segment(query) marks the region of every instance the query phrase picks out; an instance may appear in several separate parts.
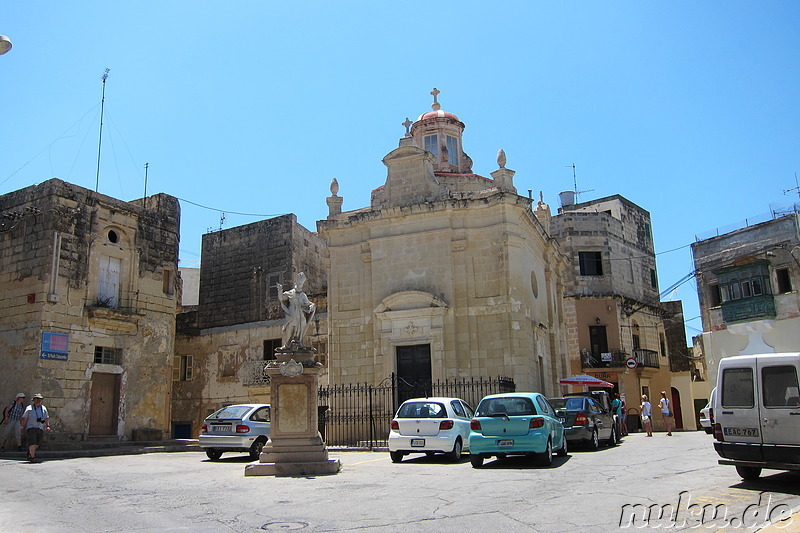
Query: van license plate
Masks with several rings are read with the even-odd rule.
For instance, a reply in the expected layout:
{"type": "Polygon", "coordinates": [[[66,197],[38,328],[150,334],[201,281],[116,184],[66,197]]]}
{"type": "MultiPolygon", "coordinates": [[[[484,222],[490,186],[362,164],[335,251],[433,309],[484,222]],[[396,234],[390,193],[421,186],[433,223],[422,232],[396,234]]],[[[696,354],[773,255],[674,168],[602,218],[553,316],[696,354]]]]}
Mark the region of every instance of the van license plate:
{"type": "Polygon", "coordinates": [[[425,445],[425,439],[412,439],[411,442],[411,446],[414,447],[424,447],[425,445]]]}
{"type": "Polygon", "coordinates": [[[514,445],[514,440],[510,439],[504,439],[502,440],[498,440],[498,444],[497,442],[498,447],[509,447],[514,445]]]}
{"type": "Polygon", "coordinates": [[[727,427],[723,427],[723,434],[728,436],[751,437],[759,437],[759,428],[749,428],[727,427]]]}

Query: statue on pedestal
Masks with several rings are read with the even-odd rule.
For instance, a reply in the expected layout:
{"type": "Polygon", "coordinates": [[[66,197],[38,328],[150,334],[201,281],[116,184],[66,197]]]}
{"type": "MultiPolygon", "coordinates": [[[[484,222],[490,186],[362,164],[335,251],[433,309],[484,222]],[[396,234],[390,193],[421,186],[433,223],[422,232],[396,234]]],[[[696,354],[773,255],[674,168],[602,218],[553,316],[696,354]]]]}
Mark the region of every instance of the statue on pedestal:
{"type": "Polygon", "coordinates": [[[298,348],[308,350],[303,341],[310,324],[314,319],[316,308],[315,304],[311,302],[303,291],[303,286],[306,280],[306,276],[302,271],[295,275],[294,287],[285,292],[281,283],[276,284],[278,291],[280,304],[289,321],[282,328],[283,334],[282,341],[283,345],[277,350],[281,351],[290,351],[298,348]]]}

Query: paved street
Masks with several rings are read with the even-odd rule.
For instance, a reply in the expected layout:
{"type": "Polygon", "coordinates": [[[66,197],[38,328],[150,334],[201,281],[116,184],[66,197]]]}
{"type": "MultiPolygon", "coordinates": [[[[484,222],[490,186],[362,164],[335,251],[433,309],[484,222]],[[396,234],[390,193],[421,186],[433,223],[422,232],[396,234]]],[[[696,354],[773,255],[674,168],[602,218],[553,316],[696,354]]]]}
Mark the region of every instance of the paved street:
{"type": "MultiPolygon", "coordinates": [[[[595,452],[573,450],[567,458],[557,458],[553,468],[543,469],[521,459],[488,462],[483,469],[473,469],[467,460],[451,465],[443,459],[412,456],[399,465],[391,462],[386,452],[338,452],[331,455],[342,459],[343,469],[338,475],[313,478],[244,477],[247,456],[226,455],[221,462],[210,462],[199,452],[171,453],[49,460],[41,464],[28,464],[17,459],[0,458],[0,521],[3,529],[25,532],[76,531],[249,531],[271,530],[417,532],[468,531],[618,531],[625,504],[668,505],[680,506],[676,530],[739,531],[755,529],[727,526],[749,507],[748,524],[764,523],[752,514],[800,509],[800,475],[768,471],[759,483],[743,484],[733,468],[717,465],[711,437],[702,431],[650,438],[635,433],[620,446],[595,452]],[[704,522],[704,529],[686,510],[690,504],[725,504],[728,522],[704,522]]],[[[629,514],[623,522],[633,529],[644,522],[629,514]]],[[[800,530],[800,523],[791,523],[786,531],[800,530]]],[[[650,526],[660,525],[652,516],[650,526]]]]}

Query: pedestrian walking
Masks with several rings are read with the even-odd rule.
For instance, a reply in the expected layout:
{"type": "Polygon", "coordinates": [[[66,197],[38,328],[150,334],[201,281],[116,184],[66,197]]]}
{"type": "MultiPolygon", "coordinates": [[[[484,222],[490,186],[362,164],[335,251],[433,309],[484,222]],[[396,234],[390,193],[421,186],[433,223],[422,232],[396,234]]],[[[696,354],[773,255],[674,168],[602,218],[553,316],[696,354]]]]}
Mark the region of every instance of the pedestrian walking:
{"type": "Polygon", "coordinates": [[[621,403],[620,408],[620,436],[628,436],[627,419],[627,411],[624,398],[620,398],[621,403]]]}
{"type": "Polygon", "coordinates": [[[0,452],[5,452],[5,445],[12,436],[16,443],[18,451],[22,451],[22,447],[20,425],[21,418],[25,409],[24,403],[26,398],[25,394],[20,392],[12,402],[6,406],[3,412],[3,424],[0,430],[0,452]]]}
{"type": "Polygon", "coordinates": [[[666,396],[666,391],[661,391],[661,395],[662,397],[659,401],[659,408],[661,409],[662,415],[664,418],[665,424],[667,431],[667,436],[672,436],[672,432],[674,428],[674,416],[672,411],[671,411],[669,398],[668,400],[666,396]]]}
{"type": "Polygon", "coordinates": [[[622,402],[617,394],[613,394],[613,399],[611,403],[612,412],[615,423],[616,429],[616,433],[619,437],[622,435],[621,422],[621,410],[622,402]]]}
{"type": "Polygon", "coordinates": [[[642,395],[641,399],[642,403],[640,406],[641,415],[644,428],[647,433],[647,437],[653,437],[652,428],[652,414],[651,410],[652,408],[647,395],[642,395]]]}
{"type": "Polygon", "coordinates": [[[36,452],[43,440],[45,431],[51,431],[48,409],[43,405],[43,397],[40,393],[33,396],[33,403],[26,408],[21,419],[21,432],[25,431],[28,447],[28,461],[32,463],[37,463],[42,462],[36,456],[36,452]]]}

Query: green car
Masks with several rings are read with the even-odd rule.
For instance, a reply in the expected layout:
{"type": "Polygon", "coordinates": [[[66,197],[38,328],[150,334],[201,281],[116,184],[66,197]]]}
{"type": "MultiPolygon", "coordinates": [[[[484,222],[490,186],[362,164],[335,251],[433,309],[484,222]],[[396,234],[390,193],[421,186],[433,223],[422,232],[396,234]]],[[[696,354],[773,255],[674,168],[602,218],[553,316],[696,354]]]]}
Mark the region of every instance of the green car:
{"type": "Polygon", "coordinates": [[[556,416],[555,411],[544,395],[537,393],[504,393],[486,396],[480,402],[471,421],[469,441],[472,467],[477,468],[482,466],[484,460],[492,456],[503,458],[509,455],[530,455],[536,457],[538,464],[549,467],[552,463],[552,455],[554,451],[560,456],[567,456],[567,442],[563,425],[556,416]]]}

